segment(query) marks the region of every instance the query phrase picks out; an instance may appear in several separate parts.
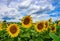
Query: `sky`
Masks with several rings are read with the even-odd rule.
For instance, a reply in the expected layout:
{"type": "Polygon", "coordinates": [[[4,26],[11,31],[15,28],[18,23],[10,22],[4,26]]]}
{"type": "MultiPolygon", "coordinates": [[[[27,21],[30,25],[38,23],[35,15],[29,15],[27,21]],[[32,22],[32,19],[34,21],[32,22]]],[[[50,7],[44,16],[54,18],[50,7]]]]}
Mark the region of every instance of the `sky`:
{"type": "Polygon", "coordinates": [[[6,20],[8,22],[19,22],[20,20],[18,19],[22,19],[22,18],[27,15],[31,15],[31,16],[33,20],[33,22],[39,21],[40,20],[44,20],[45,21],[51,18],[54,20],[52,21],[60,20],[60,0],[0,0],[0,21],[6,20]]]}

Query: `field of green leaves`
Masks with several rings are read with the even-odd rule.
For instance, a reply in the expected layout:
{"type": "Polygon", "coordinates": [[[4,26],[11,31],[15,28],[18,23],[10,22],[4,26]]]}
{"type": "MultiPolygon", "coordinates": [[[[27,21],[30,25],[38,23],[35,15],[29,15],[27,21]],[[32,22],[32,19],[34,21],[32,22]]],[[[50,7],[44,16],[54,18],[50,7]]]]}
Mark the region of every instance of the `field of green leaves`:
{"type": "MultiPolygon", "coordinates": [[[[4,20],[3,22],[0,22],[0,41],[60,41],[60,20],[51,23],[51,22],[47,24],[46,28],[47,27],[47,29],[45,30],[45,29],[43,29],[44,28],[43,26],[39,25],[39,27],[43,27],[43,28],[38,28],[38,26],[36,28],[35,25],[36,25],[36,23],[32,23],[32,25],[30,27],[28,26],[27,27],[29,27],[29,28],[27,28],[22,25],[22,23],[19,22],[17,23],[16,22],[10,22],[9,23],[4,20]],[[49,24],[49,25],[48,24],[49,24]],[[16,26],[16,27],[15,26],[16,26]],[[15,27],[15,28],[14,28],[15,27]]],[[[41,22],[40,23],[42,23],[42,25],[44,24],[41,22]]],[[[38,25],[38,22],[37,25],[38,25]]],[[[49,22],[49,21],[48,21],[49,22]]]]}

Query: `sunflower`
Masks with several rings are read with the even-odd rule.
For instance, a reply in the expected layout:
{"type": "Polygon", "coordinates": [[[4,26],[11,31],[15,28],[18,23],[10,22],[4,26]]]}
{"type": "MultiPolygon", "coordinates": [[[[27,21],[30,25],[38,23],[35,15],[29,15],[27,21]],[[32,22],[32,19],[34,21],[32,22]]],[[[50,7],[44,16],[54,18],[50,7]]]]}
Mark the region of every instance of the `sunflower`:
{"type": "Polygon", "coordinates": [[[38,32],[43,32],[45,29],[45,24],[42,20],[41,22],[37,22],[35,26],[35,30],[38,32]]]}
{"type": "Polygon", "coordinates": [[[0,30],[2,30],[2,23],[0,21],[0,30]]]}
{"type": "Polygon", "coordinates": [[[51,25],[50,28],[50,32],[56,32],[56,25],[51,25]]]}
{"type": "Polygon", "coordinates": [[[47,20],[45,23],[45,30],[48,30],[49,24],[49,22],[47,20]]]}
{"type": "Polygon", "coordinates": [[[49,24],[52,24],[52,18],[49,19],[49,24]]]}
{"type": "Polygon", "coordinates": [[[28,16],[24,16],[26,17],[23,17],[22,22],[23,27],[24,25],[24,28],[30,28],[32,24],[32,17],[28,16]]]}
{"type": "Polygon", "coordinates": [[[58,22],[58,26],[60,26],[60,22],[58,22]]]}
{"type": "Polygon", "coordinates": [[[7,23],[7,27],[8,26],[12,23],[7,23]]]}
{"type": "Polygon", "coordinates": [[[57,25],[55,22],[54,24],[55,28],[57,25]]]}
{"type": "Polygon", "coordinates": [[[8,35],[14,38],[15,37],[17,37],[20,31],[20,30],[17,24],[10,24],[7,29],[7,33],[10,34],[8,35]]]}

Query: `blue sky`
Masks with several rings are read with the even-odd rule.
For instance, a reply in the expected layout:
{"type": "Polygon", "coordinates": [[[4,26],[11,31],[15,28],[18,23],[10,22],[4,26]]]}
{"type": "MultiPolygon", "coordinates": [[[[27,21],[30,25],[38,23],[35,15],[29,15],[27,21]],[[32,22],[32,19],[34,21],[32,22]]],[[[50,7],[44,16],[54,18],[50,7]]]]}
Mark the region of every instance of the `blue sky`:
{"type": "Polygon", "coordinates": [[[19,22],[20,20],[18,19],[22,19],[24,16],[28,15],[32,15],[30,16],[32,17],[34,22],[41,20],[49,20],[47,19],[52,18],[54,20],[52,21],[60,20],[60,0],[0,0],[0,21],[7,20],[7,22],[12,22],[10,21],[15,22],[19,22]]]}

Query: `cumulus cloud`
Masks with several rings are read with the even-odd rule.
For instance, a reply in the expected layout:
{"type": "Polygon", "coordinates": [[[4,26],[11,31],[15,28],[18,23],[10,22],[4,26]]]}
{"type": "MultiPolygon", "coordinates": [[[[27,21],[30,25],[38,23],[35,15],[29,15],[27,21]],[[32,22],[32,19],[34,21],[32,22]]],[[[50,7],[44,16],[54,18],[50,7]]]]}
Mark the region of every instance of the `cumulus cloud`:
{"type": "Polygon", "coordinates": [[[1,0],[3,1],[0,0],[0,17],[1,15],[0,20],[4,20],[2,19],[7,16],[9,18],[11,18],[11,20],[6,20],[9,21],[16,21],[14,22],[19,21],[19,18],[20,20],[23,16],[27,15],[31,15],[31,17],[32,17],[34,21],[42,20],[46,20],[50,18],[50,15],[47,13],[50,12],[52,10],[56,9],[55,8],[50,1],[51,0],[46,1],[48,0],[16,0],[18,1],[14,0],[8,0],[10,1],[6,0],[7,1],[1,0]],[[13,16],[14,19],[12,19],[13,16]],[[7,4],[8,4],[8,5],[7,6],[7,4]],[[46,18],[47,17],[49,18],[46,18]]]}

